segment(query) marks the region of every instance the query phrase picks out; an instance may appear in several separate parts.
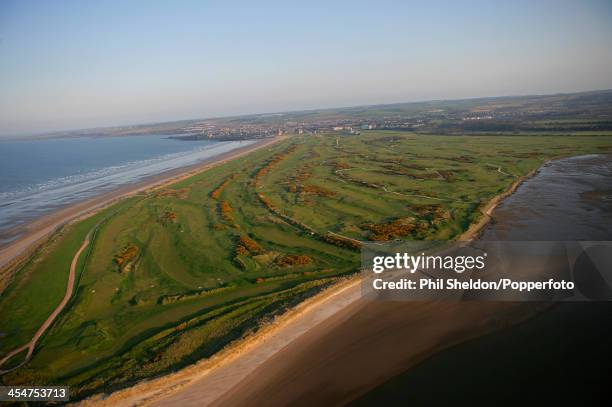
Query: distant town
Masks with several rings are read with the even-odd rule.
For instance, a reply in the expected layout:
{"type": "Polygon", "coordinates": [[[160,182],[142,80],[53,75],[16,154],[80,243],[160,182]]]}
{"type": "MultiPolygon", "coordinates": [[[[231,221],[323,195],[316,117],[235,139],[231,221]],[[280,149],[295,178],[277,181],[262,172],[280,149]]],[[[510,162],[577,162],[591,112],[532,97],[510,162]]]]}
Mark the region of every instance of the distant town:
{"type": "Polygon", "coordinates": [[[341,135],[356,135],[369,130],[395,130],[412,131],[425,134],[499,134],[533,132],[570,133],[580,131],[612,132],[612,90],[603,91],[539,96],[504,97],[458,100],[405,103],[254,115],[193,120],[51,133],[42,137],[99,137],[156,134],[184,140],[238,140],[266,138],[281,135],[312,135],[332,132],[341,135]],[[566,120],[569,114],[573,120],[566,120]]]}

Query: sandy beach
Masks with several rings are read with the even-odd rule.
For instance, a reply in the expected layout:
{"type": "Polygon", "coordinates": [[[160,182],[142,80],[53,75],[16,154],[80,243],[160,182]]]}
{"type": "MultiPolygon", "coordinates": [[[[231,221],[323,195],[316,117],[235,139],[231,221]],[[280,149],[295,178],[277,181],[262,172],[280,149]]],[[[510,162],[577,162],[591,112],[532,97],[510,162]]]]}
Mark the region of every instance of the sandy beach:
{"type": "Polygon", "coordinates": [[[58,210],[6,232],[3,237],[18,236],[7,245],[0,248],[0,281],[4,280],[8,269],[14,264],[26,257],[52,233],[60,226],[81,217],[90,215],[103,208],[116,202],[121,199],[148,189],[161,187],[180,180],[242,156],[259,149],[280,141],[283,137],[267,138],[253,144],[213,157],[195,165],[185,167],[166,172],[146,179],[140,182],[124,186],[91,199],[80,202],[58,210]]]}
{"type": "MultiPolygon", "coordinates": [[[[256,333],[231,345],[211,358],[166,376],[150,380],[111,394],[94,396],[80,404],[98,406],[169,405],[202,406],[283,405],[344,404],[434,353],[453,345],[525,319],[542,308],[533,304],[519,306],[509,303],[450,303],[373,301],[361,296],[360,275],[356,275],[305,301],[256,333]]],[[[460,236],[459,240],[473,240],[487,224],[495,207],[518,188],[522,182],[535,174],[536,169],[524,177],[519,178],[503,193],[490,200],[483,208],[483,216],[460,236]]]]}
{"type": "Polygon", "coordinates": [[[343,281],[306,300],[262,328],[256,333],[235,342],[209,359],[203,360],[179,371],[156,379],[145,381],[134,386],[111,394],[94,396],[78,404],[80,405],[96,406],[167,405],[168,402],[178,400],[189,405],[210,405],[256,369],[295,340],[316,328],[320,323],[338,315],[360,299],[361,294],[360,281],[357,276],[343,281]]]}
{"type": "MultiPolygon", "coordinates": [[[[414,366],[431,355],[462,342],[519,322],[532,315],[538,309],[536,304],[463,302],[400,302],[360,299],[299,338],[273,356],[239,383],[209,405],[216,406],[237,406],[258,405],[277,406],[344,405],[399,374],[414,366]]],[[[159,401],[158,405],[198,405],[198,395],[207,393],[204,386],[195,383],[191,387],[159,401]]]]}
{"type": "Polygon", "coordinates": [[[493,303],[484,304],[477,302],[452,303],[372,301],[361,297],[360,279],[354,277],[301,304],[256,334],[232,345],[213,357],[173,374],[141,383],[133,387],[104,396],[95,396],[81,403],[88,406],[181,405],[188,406],[305,405],[341,405],[357,397],[437,352],[461,342],[522,321],[541,309],[537,304],[493,303]]]}

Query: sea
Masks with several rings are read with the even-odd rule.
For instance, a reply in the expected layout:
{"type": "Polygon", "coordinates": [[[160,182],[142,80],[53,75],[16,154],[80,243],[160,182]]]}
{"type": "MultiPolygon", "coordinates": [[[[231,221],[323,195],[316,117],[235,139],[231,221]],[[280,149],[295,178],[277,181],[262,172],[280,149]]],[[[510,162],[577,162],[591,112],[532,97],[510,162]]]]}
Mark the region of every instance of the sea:
{"type": "MultiPolygon", "coordinates": [[[[24,223],[62,207],[165,172],[193,165],[238,148],[253,144],[255,140],[235,141],[215,141],[203,140],[187,141],[169,138],[173,134],[118,137],[83,137],[11,140],[0,141],[0,235],[24,223]]],[[[6,239],[0,244],[7,244],[6,239]]]]}

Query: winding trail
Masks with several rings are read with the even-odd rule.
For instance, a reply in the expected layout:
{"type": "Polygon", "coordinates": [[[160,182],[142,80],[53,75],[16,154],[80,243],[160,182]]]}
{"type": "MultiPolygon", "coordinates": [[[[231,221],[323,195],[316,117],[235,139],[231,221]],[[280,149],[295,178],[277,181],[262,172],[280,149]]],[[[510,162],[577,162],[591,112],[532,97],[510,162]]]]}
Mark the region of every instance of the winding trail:
{"type": "Polygon", "coordinates": [[[0,375],[7,373],[20,367],[27,363],[31,359],[37,343],[40,338],[50,327],[58,316],[64,309],[73,295],[74,289],[74,285],[76,278],[76,271],[79,257],[89,244],[91,236],[96,227],[94,227],[86,236],[82,244],[74,256],[71,263],[67,285],[65,294],[63,299],[36,332],[30,341],[24,345],[10,352],[0,360],[0,367],[13,357],[27,349],[27,353],[23,362],[12,368],[5,370],[0,370],[0,375]]]}
{"type": "Polygon", "coordinates": [[[504,175],[516,178],[516,176],[507,172],[503,171],[501,166],[496,165],[489,163],[485,163],[485,165],[491,167],[496,168],[496,171],[501,174],[504,175]]]}
{"type": "MultiPolygon", "coordinates": [[[[449,199],[441,198],[419,194],[407,194],[389,190],[385,185],[373,184],[368,183],[368,186],[383,190],[384,192],[401,196],[410,197],[417,197],[435,200],[447,202],[460,202],[449,199]]],[[[367,170],[367,169],[359,167],[352,167],[352,168],[336,170],[334,172],[336,175],[347,171],[356,169],[367,170]]],[[[337,179],[347,184],[347,181],[338,176],[337,179]]],[[[359,184],[363,184],[363,182],[356,180],[352,181],[359,184]]],[[[439,173],[436,169],[435,172],[439,173]]],[[[439,176],[443,179],[441,175],[439,176]]]]}

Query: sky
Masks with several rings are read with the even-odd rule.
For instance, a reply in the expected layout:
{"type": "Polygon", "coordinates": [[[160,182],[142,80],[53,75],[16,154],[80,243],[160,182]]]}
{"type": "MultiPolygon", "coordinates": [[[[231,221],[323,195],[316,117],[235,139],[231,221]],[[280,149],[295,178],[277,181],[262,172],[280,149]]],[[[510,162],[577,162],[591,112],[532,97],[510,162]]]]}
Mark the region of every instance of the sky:
{"type": "Polygon", "coordinates": [[[569,92],[612,88],[612,1],[606,1],[420,1],[243,1],[0,1],[0,135],[17,135],[63,130],[232,115],[425,100],[569,92]]]}

